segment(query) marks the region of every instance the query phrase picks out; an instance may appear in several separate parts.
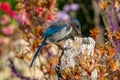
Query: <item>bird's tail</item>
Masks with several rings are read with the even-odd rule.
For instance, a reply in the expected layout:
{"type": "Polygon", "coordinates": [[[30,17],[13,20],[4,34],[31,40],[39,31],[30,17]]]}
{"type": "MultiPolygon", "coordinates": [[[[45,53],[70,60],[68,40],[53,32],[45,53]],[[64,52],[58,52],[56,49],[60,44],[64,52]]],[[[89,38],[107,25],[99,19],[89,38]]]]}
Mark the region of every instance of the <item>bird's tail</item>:
{"type": "Polygon", "coordinates": [[[37,57],[42,48],[47,44],[44,40],[43,42],[39,47],[36,52],[31,62],[30,67],[31,68],[33,64],[33,63],[37,57]]]}

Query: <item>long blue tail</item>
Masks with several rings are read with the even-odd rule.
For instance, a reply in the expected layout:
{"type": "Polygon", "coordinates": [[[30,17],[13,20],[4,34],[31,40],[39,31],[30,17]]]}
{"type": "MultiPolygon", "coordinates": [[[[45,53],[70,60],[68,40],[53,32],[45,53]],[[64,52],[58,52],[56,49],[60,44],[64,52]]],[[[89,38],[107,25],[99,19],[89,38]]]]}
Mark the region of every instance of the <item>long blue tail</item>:
{"type": "Polygon", "coordinates": [[[43,42],[39,47],[34,56],[30,65],[30,69],[32,67],[33,63],[37,57],[37,56],[42,48],[47,44],[45,41],[45,39],[43,42]]]}

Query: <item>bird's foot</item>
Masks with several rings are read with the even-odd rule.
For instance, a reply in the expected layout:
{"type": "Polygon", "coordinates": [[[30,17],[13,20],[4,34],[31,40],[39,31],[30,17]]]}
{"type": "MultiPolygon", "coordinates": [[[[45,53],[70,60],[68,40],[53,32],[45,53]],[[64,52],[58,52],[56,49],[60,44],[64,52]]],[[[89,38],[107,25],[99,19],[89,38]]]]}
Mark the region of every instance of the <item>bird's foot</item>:
{"type": "Polygon", "coordinates": [[[64,49],[60,44],[56,43],[53,44],[57,45],[62,51],[64,49]]]}
{"type": "Polygon", "coordinates": [[[66,50],[70,48],[66,48],[57,43],[53,43],[56,45],[62,50],[66,50]]]}

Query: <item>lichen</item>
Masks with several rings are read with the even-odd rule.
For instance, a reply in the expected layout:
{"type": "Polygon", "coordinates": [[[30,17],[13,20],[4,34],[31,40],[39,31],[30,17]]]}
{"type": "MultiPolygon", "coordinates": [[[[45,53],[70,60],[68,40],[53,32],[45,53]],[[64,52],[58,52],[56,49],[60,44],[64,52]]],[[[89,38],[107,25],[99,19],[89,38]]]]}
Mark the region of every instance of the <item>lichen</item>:
{"type": "Polygon", "coordinates": [[[76,63],[74,58],[77,56],[79,56],[81,53],[82,55],[87,54],[88,56],[92,55],[90,56],[95,56],[93,55],[94,53],[95,40],[94,42],[93,38],[89,37],[87,38],[75,37],[75,40],[69,39],[65,42],[64,46],[65,50],[63,50],[63,54],[60,59],[60,66],[61,70],[64,70],[65,68],[72,67],[74,68],[77,63],[76,63]]]}
{"type": "MultiPolygon", "coordinates": [[[[94,39],[90,37],[80,38],[82,37],[74,37],[74,41],[73,39],[69,39],[64,42],[66,43],[62,46],[64,46],[64,49],[60,58],[60,59],[59,63],[60,61],[59,67],[60,65],[60,70],[63,76],[64,76],[64,72],[66,76],[67,75],[71,75],[72,74],[74,78],[76,76],[73,74],[77,73],[77,69],[76,71],[77,68],[81,70],[83,69],[81,68],[80,67],[80,63],[76,60],[78,56],[79,57],[84,56],[83,58],[87,60],[89,58],[92,63],[93,63],[95,62],[93,58],[91,59],[91,57],[91,56],[94,57],[94,53],[95,43],[94,39]]],[[[91,77],[95,80],[97,76],[97,71],[94,69],[95,70],[91,71],[91,77]]],[[[80,75],[79,76],[80,78],[80,75]]],[[[66,80],[66,77],[65,78],[66,80]]]]}

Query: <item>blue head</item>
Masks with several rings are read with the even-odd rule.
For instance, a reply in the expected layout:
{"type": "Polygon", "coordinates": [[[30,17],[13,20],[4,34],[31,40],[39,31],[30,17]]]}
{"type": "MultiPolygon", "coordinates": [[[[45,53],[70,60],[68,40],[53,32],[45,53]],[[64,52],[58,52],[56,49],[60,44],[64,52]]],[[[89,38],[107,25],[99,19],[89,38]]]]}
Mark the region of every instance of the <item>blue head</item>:
{"type": "Polygon", "coordinates": [[[79,20],[75,18],[71,18],[71,24],[74,30],[80,35],[81,35],[81,25],[79,20]]]}

